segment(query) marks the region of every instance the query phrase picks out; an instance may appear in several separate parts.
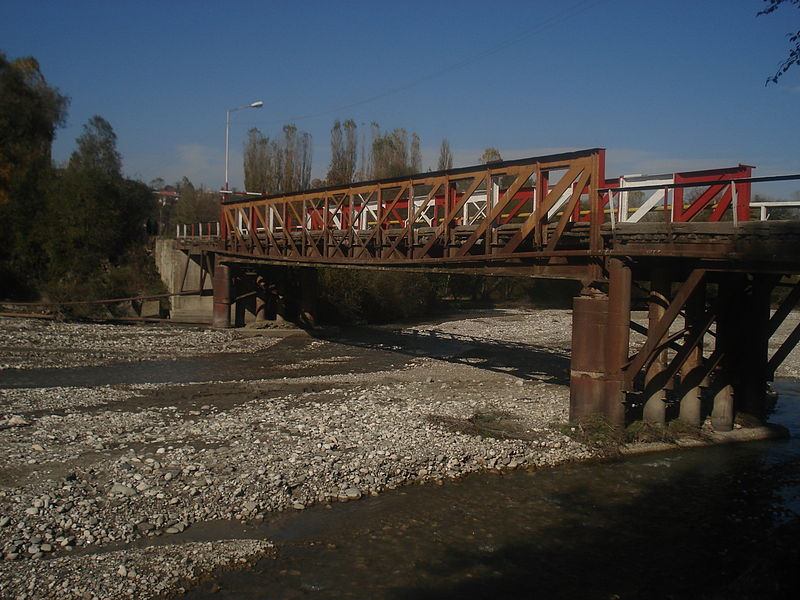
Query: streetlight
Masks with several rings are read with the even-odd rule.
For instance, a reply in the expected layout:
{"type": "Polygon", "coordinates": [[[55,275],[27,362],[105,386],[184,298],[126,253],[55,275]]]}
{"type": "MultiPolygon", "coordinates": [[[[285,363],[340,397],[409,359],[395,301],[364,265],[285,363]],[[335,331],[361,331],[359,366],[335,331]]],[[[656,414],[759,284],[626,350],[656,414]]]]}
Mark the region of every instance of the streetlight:
{"type": "Polygon", "coordinates": [[[226,128],[225,151],[225,191],[228,191],[229,187],[228,180],[228,165],[229,143],[229,136],[230,118],[231,112],[247,108],[260,108],[264,105],[262,101],[257,101],[249,104],[229,109],[226,114],[226,128]]]}

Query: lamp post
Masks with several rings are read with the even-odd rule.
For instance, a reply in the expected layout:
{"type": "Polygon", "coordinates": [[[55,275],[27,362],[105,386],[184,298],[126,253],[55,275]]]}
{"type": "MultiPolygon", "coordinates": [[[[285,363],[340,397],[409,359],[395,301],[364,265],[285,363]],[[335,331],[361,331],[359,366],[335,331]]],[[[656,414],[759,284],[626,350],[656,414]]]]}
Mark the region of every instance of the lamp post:
{"type": "Polygon", "coordinates": [[[262,101],[257,101],[249,104],[232,108],[226,112],[226,126],[225,149],[225,191],[229,190],[228,168],[229,144],[229,139],[230,117],[231,113],[238,110],[248,108],[260,108],[264,105],[262,101]]]}

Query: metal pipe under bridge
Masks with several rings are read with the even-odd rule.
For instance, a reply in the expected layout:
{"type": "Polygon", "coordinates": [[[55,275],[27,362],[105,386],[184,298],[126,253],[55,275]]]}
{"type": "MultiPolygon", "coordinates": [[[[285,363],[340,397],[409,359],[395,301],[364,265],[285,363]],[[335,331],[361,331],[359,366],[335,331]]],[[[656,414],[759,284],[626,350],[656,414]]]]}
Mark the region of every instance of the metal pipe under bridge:
{"type": "Polygon", "coordinates": [[[247,308],[263,319],[268,311],[293,313],[300,323],[313,324],[316,267],[413,269],[578,279],[583,283],[582,294],[574,299],[570,418],[577,421],[600,414],[617,426],[635,417],[658,423],[677,417],[696,426],[709,414],[715,430],[731,430],[737,415],[759,422],[766,418],[768,381],[800,338],[798,325],[772,355],[768,355],[769,340],[800,299],[800,221],[751,221],[751,215],[768,207],[750,201],[753,182],[800,179],[800,175],[753,178],[751,165],[653,176],[605,177],[605,150],[593,149],[271,196],[222,196],[220,222],[197,229],[179,229],[178,247],[201,265],[200,290],[207,276],[213,278],[214,324],[230,327],[232,306],[239,324],[247,308]],[[636,301],[648,307],[647,327],[631,322],[631,305],[636,301]],[[631,328],[646,337],[645,343],[631,346],[631,328]],[[771,302],[775,292],[781,292],[777,308],[771,302]]]}

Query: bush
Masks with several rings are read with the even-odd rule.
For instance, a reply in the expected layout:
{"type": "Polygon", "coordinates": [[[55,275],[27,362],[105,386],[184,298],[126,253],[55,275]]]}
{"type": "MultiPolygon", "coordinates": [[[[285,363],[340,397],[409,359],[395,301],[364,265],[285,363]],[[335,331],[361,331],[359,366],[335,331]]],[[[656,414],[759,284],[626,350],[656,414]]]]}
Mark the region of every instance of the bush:
{"type": "Polygon", "coordinates": [[[334,320],[352,323],[386,323],[430,314],[439,304],[435,276],[424,273],[392,271],[375,271],[344,269],[322,269],[319,273],[318,283],[320,316],[322,320],[330,321],[334,320]]]}

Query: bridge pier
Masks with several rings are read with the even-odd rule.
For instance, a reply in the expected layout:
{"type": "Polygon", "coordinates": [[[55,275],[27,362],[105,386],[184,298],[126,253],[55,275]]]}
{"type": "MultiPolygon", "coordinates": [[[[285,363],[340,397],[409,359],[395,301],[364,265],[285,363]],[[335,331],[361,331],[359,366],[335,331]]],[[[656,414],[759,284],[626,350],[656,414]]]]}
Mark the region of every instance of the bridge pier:
{"type": "Polygon", "coordinates": [[[575,298],[573,304],[572,355],[570,383],[570,420],[579,421],[591,416],[600,415],[616,426],[624,426],[625,420],[624,366],[628,358],[631,286],[631,271],[629,266],[619,259],[611,259],[609,266],[609,290],[607,295],[596,293],[575,298]]]}
{"type": "Polygon", "coordinates": [[[213,309],[212,326],[219,328],[231,328],[230,310],[232,302],[232,280],[231,269],[228,265],[221,263],[218,255],[214,264],[213,283],[213,309]]]}
{"type": "Polygon", "coordinates": [[[738,305],[741,312],[740,340],[737,345],[739,382],[734,387],[734,395],[737,411],[759,422],[766,421],[766,399],[768,375],[768,353],[770,306],[771,276],[756,273],[744,293],[743,301],[738,305]]]}

